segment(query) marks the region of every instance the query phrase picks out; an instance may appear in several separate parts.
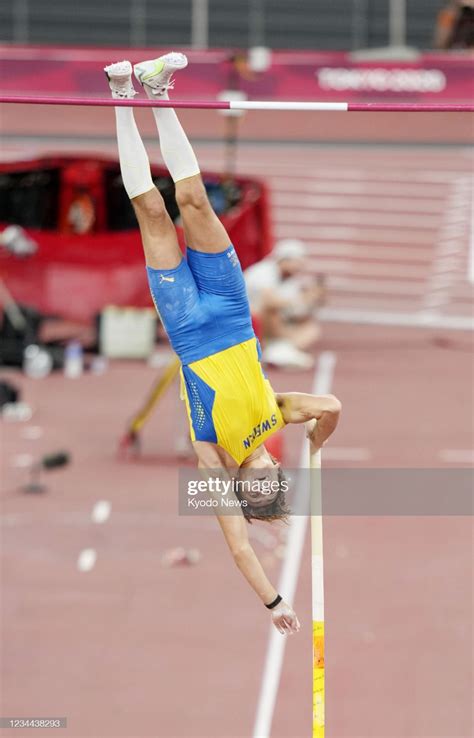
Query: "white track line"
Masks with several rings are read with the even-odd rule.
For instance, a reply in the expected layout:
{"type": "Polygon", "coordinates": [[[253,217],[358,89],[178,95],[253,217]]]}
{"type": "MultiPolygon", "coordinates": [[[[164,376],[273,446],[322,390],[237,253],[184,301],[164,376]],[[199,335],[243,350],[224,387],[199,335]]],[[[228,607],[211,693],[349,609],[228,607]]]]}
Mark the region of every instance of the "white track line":
{"type": "Polygon", "coordinates": [[[420,311],[416,313],[386,312],[371,310],[343,309],[333,308],[323,308],[319,313],[319,318],[324,321],[384,326],[428,328],[470,331],[474,330],[474,321],[472,316],[455,316],[441,315],[428,311],[420,311]]]}
{"type": "Polygon", "coordinates": [[[419,297],[424,283],[396,281],[385,279],[381,282],[373,279],[362,279],[354,280],[349,276],[327,275],[327,280],[328,290],[343,291],[351,293],[361,293],[368,297],[380,297],[380,294],[387,295],[405,296],[410,295],[419,297]],[[370,296],[371,292],[375,293],[370,296]]]}
{"type": "Polygon", "coordinates": [[[98,524],[102,524],[106,522],[109,518],[111,513],[111,503],[106,500],[101,500],[96,502],[91,513],[91,518],[94,523],[98,524]]]}
{"type": "Polygon", "coordinates": [[[337,461],[358,462],[370,460],[371,455],[369,449],[365,448],[359,448],[326,446],[324,450],[324,457],[325,461],[337,461]]]}
{"type": "Polygon", "coordinates": [[[342,225],[361,226],[370,228],[374,226],[392,226],[397,228],[421,230],[430,232],[438,230],[441,219],[441,215],[418,215],[397,213],[379,212],[367,210],[363,211],[347,210],[340,210],[335,214],[331,211],[300,207],[296,211],[295,207],[287,208],[279,206],[276,210],[274,218],[276,223],[294,223],[296,216],[300,223],[321,224],[331,225],[335,219],[342,225]]]}
{"type": "MultiPolygon", "coordinates": [[[[409,176],[412,185],[416,183],[425,184],[446,184],[464,171],[463,169],[422,171],[414,170],[392,170],[386,167],[379,170],[365,168],[347,169],[336,162],[332,168],[324,169],[318,166],[317,170],[311,169],[306,162],[296,166],[292,161],[292,173],[288,173],[288,168],[284,165],[268,162],[259,166],[250,160],[246,171],[268,176],[271,182],[272,177],[284,178],[285,186],[288,182],[288,189],[292,188],[291,181],[317,181],[334,180],[347,182],[355,181],[363,184],[381,182],[381,194],[384,194],[384,185],[397,183],[404,184],[409,176]]],[[[241,167],[246,166],[241,156],[239,162],[241,167]]]]}
{"type": "Polygon", "coordinates": [[[450,185],[449,195],[437,240],[437,244],[433,256],[433,262],[423,302],[423,309],[440,309],[450,304],[452,292],[464,276],[463,271],[464,254],[467,241],[470,200],[468,182],[465,177],[460,177],[450,185]]]}
{"type": "Polygon", "coordinates": [[[469,198],[470,201],[469,214],[470,225],[469,230],[469,254],[468,277],[468,281],[472,284],[474,284],[474,190],[471,186],[471,190],[469,198]]]}
{"type": "Polygon", "coordinates": [[[91,571],[94,567],[97,559],[97,554],[95,550],[91,548],[86,548],[81,551],[78,557],[77,562],[77,569],[81,572],[87,572],[91,571]]]}
{"type": "Polygon", "coordinates": [[[26,426],[21,433],[22,438],[29,440],[36,440],[42,437],[44,432],[42,427],[38,426],[26,426]]]}
{"type": "Polygon", "coordinates": [[[281,191],[272,195],[272,202],[279,207],[293,207],[299,209],[310,209],[335,210],[340,211],[346,209],[366,210],[372,212],[382,211],[386,213],[400,212],[404,214],[409,213],[418,213],[424,215],[428,213],[434,214],[438,217],[444,198],[418,200],[414,198],[397,198],[381,195],[368,197],[341,195],[332,195],[328,196],[308,194],[291,194],[281,191]]]}
{"type": "Polygon", "coordinates": [[[21,454],[17,454],[13,456],[11,460],[10,465],[15,468],[27,468],[31,467],[34,461],[34,457],[32,454],[22,453],[21,454]]]}
{"type": "Polygon", "coordinates": [[[408,296],[396,296],[384,295],[380,293],[371,295],[362,295],[355,293],[338,291],[331,295],[330,310],[351,310],[370,311],[372,312],[381,310],[390,313],[416,313],[419,309],[419,297],[415,298],[408,296]]]}
{"type": "Polygon", "coordinates": [[[317,271],[333,275],[348,274],[361,277],[371,277],[383,280],[391,281],[391,277],[397,278],[413,282],[418,281],[423,285],[426,277],[426,267],[417,265],[391,264],[388,266],[384,264],[358,262],[329,259],[321,256],[317,260],[317,271]]]}
{"type": "Polygon", "coordinates": [[[337,257],[355,258],[361,260],[376,261],[387,264],[394,262],[400,262],[404,264],[414,262],[431,263],[431,249],[423,248],[384,246],[373,244],[328,243],[322,242],[318,239],[316,243],[309,244],[307,246],[309,254],[320,257],[324,256],[328,258],[337,257]]]}
{"type": "MultiPolygon", "coordinates": [[[[269,738],[280,680],[286,641],[271,624],[266,657],[252,738],[269,738]]],[[[300,570],[302,553],[307,529],[308,517],[299,514],[292,517],[288,535],[285,556],[279,583],[278,590],[289,603],[293,601],[300,570]]],[[[323,352],[319,358],[313,383],[312,392],[316,394],[326,394],[331,392],[336,356],[331,352],[323,352]]],[[[298,492],[294,504],[295,508],[307,499],[307,490],[304,484],[298,492]]],[[[303,443],[300,459],[300,468],[307,468],[307,444],[306,439],[303,443]]]]}
{"type": "Polygon", "coordinates": [[[342,226],[318,225],[317,229],[312,225],[286,222],[281,224],[276,216],[275,221],[276,235],[281,238],[291,237],[306,238],[314,241],[315,237],[325,240],[349,240],[367,242],[374,242],[384,245],[388,243],[403,244],[426,244],[432,246],[434,238],[433,233],[424,229],[399,231],[395,228],[389,230],[385,229],[348,225],[342,226]]]}
{"type": "Polygon", "coordinates": [[[334,181],[326,182],[307,180],[300,182],[300,180],[293,180],[287,187],[287,183],[278,179],[270,179],[273,191],[282,197],[309,196],[316,194],[339,196],[343,195],[349,198],[350,203],[352,197],[364,197],[376,200],[381,196],[389,196],[395,200],[410,198],[422,204],[424,200],[442,203],[445,197],[446,183],[409,185],[376,183],[342,182],[334,181]]]}
{"type": "Polygon", "coordinates": [[[474,450],[468,449],[465,450],[461,449],[445,449],[440,451],[439,455],[439,459],[447,463],[456,464],[474,464],[474,450]]]}

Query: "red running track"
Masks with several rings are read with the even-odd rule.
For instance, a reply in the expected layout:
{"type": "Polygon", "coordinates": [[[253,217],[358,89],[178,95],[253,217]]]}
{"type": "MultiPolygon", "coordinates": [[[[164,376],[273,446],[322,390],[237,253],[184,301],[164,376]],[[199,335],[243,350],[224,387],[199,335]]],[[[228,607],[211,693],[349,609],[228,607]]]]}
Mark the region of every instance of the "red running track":
{"type": "MultiPolygon", "coordinates": [[[[102,377],[86,376],[75,382],[55,375],[40,383],[9,373],[35,411],[31,424],[44,431],[39,439],[26,438],[24,424],[10,425],[3,439],[6,459],[2,491],[3,600],[1,613],[4,633],[2,714],[66,715],[70,724],[64,736],[106,738],[153,736],[157,738],[250,738],[269,625],[267,614],[233,566],[214,519],[177,516],[177,469],[172,440],[176,427],[176,396],[169,395],[144,434],[143,456],[137,464],[116,461],[116,439],[154,376],[153,370],[133,363],[118,363],[102,377]],[[19,455],[36,455],[63,447],[72,450],[73,465],[48,477],[48,493],[33,498],[20,492],[25,475],[19,455]],[[161,566],[162,553],[171,546],[199,547],[203,560],[195,567],[169,570],[161,566]],[[77,571],[77,558],[83,548],[95,548],[98,560],[90,573],[77,571]],[[101,526],[92,522],[91,513],[98,500],[108,500],[112,506],[111,518],[101,526]]],[[[463,518],[328,518],[325,520],[326,620],[328,625],[327,738],[469,735],[471,668],[470,652],[472,560],[470,554],[472,520],[463,518]]],[[[326,450],[326,465],[456,468],[445,460],[447,450],[470,448],[471,432],[469,337],[442,335],[435,346],[431,332],[334,326],[325,328],[324,345],[337,356],[334,389],[345,405],[339,432],[326,450]]],[[[304,627],[288,644],[271,738],[310,738],[311,665],[310,553],[306,544],[295,604],[304,627]]],[[[251,538],[272,579],[278,579],[282,536],[276,529],[254,528],[251,538]]],[[[311,373],[270,374],[276,390],[309,389],[311,373]]],[[[287,466],[297,463],[302,437],[300,427],[286,430],[287,466]]],[[[5,736],[27,736],[27,732],[5,730],[5,736]]]]}

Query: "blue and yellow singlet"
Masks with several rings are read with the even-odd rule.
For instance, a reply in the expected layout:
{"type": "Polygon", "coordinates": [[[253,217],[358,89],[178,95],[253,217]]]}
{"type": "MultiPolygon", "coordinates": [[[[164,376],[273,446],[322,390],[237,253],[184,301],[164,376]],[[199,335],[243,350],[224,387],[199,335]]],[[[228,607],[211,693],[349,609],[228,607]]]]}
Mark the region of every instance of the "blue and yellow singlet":
{"type": "Polygon", "coordinates": [[[239,465],[263,442],[284,424],[273,390],[264,375],[260,361],[260,347],[254,334],[244,280],[239,260],[232,245],[219,253],[206,253],[187,248],[186,256],[176,268],[163,270],[147,267],[149,283],[155,305],[173,347],[181,361],[182,387],[188,413],[192,441],[212,442],[225,449],[239,465]]]}
{"type": "Polygon", "coordinates": [[[272,388],[262,369],[260,361],[257,340],[254,338],[182,367],[182,379],[183,393],[189,418],[192,441],[203,441],[212,442],[225,449],[239,465],[261,444],[276,431],[285,425],[272,388]]]}

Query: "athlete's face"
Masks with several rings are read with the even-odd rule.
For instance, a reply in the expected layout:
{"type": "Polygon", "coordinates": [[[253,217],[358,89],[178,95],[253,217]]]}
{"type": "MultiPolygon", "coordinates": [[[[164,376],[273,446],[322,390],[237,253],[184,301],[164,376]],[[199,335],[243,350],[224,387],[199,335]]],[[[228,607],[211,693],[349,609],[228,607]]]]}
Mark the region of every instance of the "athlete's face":
{"type": "Polygon", "coordinates": [[[273,461],[269,455],[265,454],[260,457],[253,459],[240,468],[239,477],[239,481],[244,482],[239,489],[240,497],[248,502],[252,507],[257,508],[264,507],[274,501],[278,495],[280,490],[279,469],[279,464],[273,461]]]}

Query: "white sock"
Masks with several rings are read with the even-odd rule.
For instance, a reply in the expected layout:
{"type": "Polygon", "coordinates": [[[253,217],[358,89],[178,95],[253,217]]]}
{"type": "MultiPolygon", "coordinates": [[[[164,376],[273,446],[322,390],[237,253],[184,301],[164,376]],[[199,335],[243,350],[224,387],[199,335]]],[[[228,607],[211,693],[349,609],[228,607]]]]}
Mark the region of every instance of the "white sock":
{"type": "MultiPolygon", "coordinates": [[[[196,175],[200,173],[199,165],[191,145],[173,108],[152,108],[159,134],[161,153],[166,166],[174,182],[196,175]]],[[[157,98],[148,87],[144,85],[145,91],[150,99],[156,100],[157,98]]],[[[169,99],[168,94],[164,93],[157,99],[169,99]]]]}
{"type": "Polygon", "coordinates": [[[125,107],[115,107],[117,136],[120,165],[123,183],[128,196],[131,199],[151,190],[154,186],[151,174],[149,160],[134,118],[133,109],[125,107]]]}

